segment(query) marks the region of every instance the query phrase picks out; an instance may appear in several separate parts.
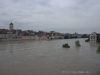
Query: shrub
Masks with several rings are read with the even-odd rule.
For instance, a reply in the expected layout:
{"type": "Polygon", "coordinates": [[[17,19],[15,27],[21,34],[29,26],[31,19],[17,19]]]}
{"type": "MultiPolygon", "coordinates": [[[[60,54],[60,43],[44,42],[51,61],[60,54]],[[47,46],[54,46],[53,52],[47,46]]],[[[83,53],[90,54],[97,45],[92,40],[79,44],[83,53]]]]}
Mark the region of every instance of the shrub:
{"type": "Polygon", "coordinates": [[[86,39],[85,42],[89,42],[90,41],[88,37],[87,41],[86,39]]]}
{"type": "Polygon", "coordinates": [[[63,44],[62,47],[66,48],[70,48],[70,46],[66,43],[67,44],[63,44]]]}
{"type": "Polygon", "coordinates": [[[100,53],[100,46],[99,44],[97,52],[100,53]]]}
{"type": "Polygon", "coordinates": [[[76,46],[81,46],[80,43],[79,39],[78,41],[75,41],[76,46]]]}

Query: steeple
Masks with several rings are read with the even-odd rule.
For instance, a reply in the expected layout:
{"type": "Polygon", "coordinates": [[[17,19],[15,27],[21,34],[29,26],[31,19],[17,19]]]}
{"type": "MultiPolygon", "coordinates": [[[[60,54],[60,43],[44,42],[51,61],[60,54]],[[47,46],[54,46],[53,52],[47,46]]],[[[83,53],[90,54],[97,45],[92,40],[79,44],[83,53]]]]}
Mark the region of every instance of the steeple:
{"type": "Polygon", "coordinates": [[[13,24],[12,21],[9,25],[9,30],[13,30],[13,24]]]}
{"type": "Polygon", "coordinates": [[[13,25],[12,21],[10,24],[11,25],[13,25]]]}

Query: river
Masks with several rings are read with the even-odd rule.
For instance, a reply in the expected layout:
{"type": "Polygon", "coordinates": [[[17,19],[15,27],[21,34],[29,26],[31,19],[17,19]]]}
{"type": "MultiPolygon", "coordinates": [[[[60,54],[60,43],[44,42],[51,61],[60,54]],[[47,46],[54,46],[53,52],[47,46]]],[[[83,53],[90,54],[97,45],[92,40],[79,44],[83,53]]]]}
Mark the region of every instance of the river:
{"type": "Polygon", "coordinates": [[[95,43],[85,42],[85,39],[66,39],[64,40],[57,40],[39,41],[7,41],[1,41],[0,44],[0,75],[100,75],[100,54],[96,53],[97,47],[99,43],[95,43]],[[76,40],[80,40],[81,47],[77,47],[75,46],[75,42],[76,40]],[[71,48],[62,48],[62,44],[65,44],[63,43],[67,43],[69,44],[71,48]]]}

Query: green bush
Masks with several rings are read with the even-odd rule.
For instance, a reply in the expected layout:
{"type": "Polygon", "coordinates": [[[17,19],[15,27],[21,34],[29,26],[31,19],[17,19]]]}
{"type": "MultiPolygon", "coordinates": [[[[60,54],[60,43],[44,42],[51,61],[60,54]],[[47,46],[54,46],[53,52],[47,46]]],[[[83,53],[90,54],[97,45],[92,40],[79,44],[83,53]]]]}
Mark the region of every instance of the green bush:
{"type": "Polygon", "coordinates": [[[87,41],[86,39],[85,42],[89,42],[90,41],[88,37],[87,41]]]}
{"type": "Polygon", "coordinates": [[[67,44],[63,44],[62,47],[66,48],[70,48],[70,46],[66,43],[67,44]]]}
{"type": "Polygon", "coordinates": [[[75,42],[76,46],[81,46],[80,43],[79,39],[78,41],[75,42]]]}
{"type": "Polygon", "coordinates": [[[99,52],[100,54],[100,46],[99,44],[97,52],[99,52]]]}

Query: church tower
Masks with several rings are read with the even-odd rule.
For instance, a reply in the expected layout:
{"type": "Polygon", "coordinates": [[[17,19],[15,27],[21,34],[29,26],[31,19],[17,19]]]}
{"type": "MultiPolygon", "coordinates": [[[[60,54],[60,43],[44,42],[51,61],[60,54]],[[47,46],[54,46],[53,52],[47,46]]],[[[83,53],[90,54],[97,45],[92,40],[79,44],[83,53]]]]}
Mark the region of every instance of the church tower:
{"type": "Polygon", "coordinates": [[[11,30],[12,32],[13,28],[13,24],[12,21],[9,25],[9,30],[11,30]]]}

